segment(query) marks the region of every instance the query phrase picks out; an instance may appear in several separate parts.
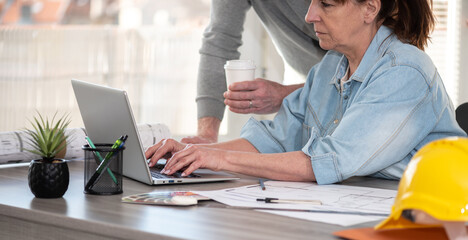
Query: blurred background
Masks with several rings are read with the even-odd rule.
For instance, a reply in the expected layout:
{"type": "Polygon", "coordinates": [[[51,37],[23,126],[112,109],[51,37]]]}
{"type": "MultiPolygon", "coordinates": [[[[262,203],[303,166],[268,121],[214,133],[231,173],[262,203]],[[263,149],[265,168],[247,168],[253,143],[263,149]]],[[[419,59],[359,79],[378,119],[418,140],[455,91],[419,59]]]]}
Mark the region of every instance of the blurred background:
{"type": "MultiPolygon", "coordinates": [[[[168,126],[175,138],[194,135],[197,129],[195,100],[198,64],[202,33],[209,20],[211,0],[0,0],[0,131],[16,131],[28,126],[28,121],[37,111],[50,117],[56,112],[71,113],[72,121],[71,128],[83,126],[70,82],[73,78],[124,89],[128,92],[137,123],[163,123],[168,126]]],[[[434,0],[434,9],[438,20],[436,29],[432,35],[432,42],[427,50],[438,68],[455,107],[468,99],[468,85],[464,79],[467,75],[468,53],[467,49],[468,37],[466,22],[468,11],[468,0],[434,0]]],[[[257,76],[280,82],[292,83],[297,82],[295,74],[280,58],[255,14],[251,11],[247,16],[241,58],[254,60],[257,66],[257,76]]],[[[227,113],[221,128],[221,140],[237,137],[240,129],[249,116],[227,113]]],[[[257,116],[257,118],[271,118],[271,115],[257,116]]]]}

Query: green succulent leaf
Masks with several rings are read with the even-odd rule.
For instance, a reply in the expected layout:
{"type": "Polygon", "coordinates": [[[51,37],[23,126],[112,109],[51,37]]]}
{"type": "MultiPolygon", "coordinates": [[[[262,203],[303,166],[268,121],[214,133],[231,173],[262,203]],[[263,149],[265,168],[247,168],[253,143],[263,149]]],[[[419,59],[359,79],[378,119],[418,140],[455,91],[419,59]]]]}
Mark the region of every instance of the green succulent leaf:
{"type": "Polygon", "coordinates": [[[64,133],[71,121],[69,115],[70,114],[65,114],[61,117],[56,120],[57,114],[56,112],[49,122],[49,118],[44,118],[39,112],[37,117],[33,117],[34,121],[29,121],[33,128],[31,129],[26,129],[26,133],[28,134],[30,142],[31,149],[25,149],[34,154],[40,155],[44,159],[51,160],[62,150],[66,147],[70,140],[69,136],[64,133]]]}

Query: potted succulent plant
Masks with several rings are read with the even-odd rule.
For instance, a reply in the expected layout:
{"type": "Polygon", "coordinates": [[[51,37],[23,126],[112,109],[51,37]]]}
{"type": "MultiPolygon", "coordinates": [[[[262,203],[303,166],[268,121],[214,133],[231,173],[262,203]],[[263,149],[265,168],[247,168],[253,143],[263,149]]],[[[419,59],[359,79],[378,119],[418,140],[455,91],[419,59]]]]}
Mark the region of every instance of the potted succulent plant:
{"type": "Polygon", "coordinates": [[[34,121],[29,121],[34,129],[26,129],[29,139],[29,144],[33,149],[25,149],[32,153],[39,155],[41,159],[32,160],[29,167],[28,176],[28,183],[32,193],[39,198],[57,198],[62,197],[68,188],[69,180],[69,171],[67,161],[56,157],[59,152],[66,148],[69,138],[65,131],[70,122],[69,115],[64,115],[56,121],[56,113],[50,122],[48,118],[44,119],[39,113],[39,117],[34,117],[34,121]]]}

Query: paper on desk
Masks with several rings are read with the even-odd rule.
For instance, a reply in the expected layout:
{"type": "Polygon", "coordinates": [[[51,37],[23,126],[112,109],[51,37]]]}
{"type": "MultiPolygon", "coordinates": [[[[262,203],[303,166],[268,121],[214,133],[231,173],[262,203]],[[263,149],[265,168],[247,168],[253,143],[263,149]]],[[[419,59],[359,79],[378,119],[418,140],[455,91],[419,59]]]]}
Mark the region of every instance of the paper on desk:
{"type": "Polygon", "coordinates": [[[371,216],[366,216],[343,214],[319,213],[304,212],[288,211],[261,210],[257,210],[255,211],[265,212],[278,215],[312,221],[321,222],[329,224],[333,224],[343,226],[345,227],[367,222],[378,221],[383,220],[385,217],[371,216]]]}
{"type": "Polygon", "coordinates": [[[349,186],[335,184],[331,185],[318,185],[315,183],[270,181],[265,182],[266,190],[261,190],[260,185],[255,185],[212,191],[196,191],[196,193],[205,196],[222,203],[236,207],[243,207],[259,209],[264,208],[268,208],[268,212],[281,215],[309,220],[322,222],[344,226],[348,226],[365,222],[380,220],[384,217],[345,214],[305,212],[293,211],[283,211],[285,209],[293,209],[352,212],[389,214],[397,192],[398,191],[373,188],[349,186]],[[277,204],[261,202],[256,201],[257,198],[264,198],[269,197],[284,199],[312,199],[321,201],[323,205],[295,204],[277,204]],[[282,211],[275,211],[274,209],[282,209],[282,211]]]}

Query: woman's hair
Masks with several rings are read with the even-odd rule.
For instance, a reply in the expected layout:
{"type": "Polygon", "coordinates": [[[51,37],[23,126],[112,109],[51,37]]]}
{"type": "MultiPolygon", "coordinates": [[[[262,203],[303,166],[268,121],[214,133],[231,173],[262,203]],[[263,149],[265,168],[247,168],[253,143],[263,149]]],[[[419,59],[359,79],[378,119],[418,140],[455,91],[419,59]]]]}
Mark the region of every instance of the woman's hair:
{"type": "MultiPolygon", "coordinates": [[[[427,45],[430,38],[429,36],[433,29],[435,24],[435,18],[432,12],[432,0],[381,0],[381,8],[377,17],[378,22],[382,21],[384,25],[392,29],[400,41],[409,43],[423,50],[427,45]]],[[[334,0],[337,2],[343,4],[349,1],[355,1],[359,3],[365,2],[368,0],[334,0]]]]}

